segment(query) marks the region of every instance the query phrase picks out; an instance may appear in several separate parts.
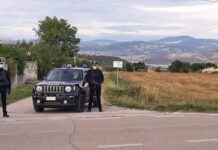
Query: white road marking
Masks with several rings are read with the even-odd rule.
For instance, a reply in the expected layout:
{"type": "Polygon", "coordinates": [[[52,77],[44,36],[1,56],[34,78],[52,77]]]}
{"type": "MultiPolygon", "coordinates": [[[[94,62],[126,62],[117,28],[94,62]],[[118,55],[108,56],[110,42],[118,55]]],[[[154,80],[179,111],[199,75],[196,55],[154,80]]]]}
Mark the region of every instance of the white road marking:
{"type": "Polygon", "coordinates": [[[86,120],[84,121],[88,120],[86,121],[95,120],[107,120],[120,119],[122,117],[101,117],[97,118],[85,118],[81,120],[86,120]]]}
{"type": "Polygon", "coordinates": [[[156,118],[166,118],[179,117],[184,117],[184,115],[160,115],[158,116],[153,116],[156,118]]]}
{"type": "Polygon", "coordinates": [[[154,114],[102,114],[104,115],[98,114],[92,114],[90,115],[85,115],[75,116],[71,116],[69,117],[73,119],[84,120],[90,120],[88,119],[93,120],[95,120],[95,118],[111,118],[116,119],[116,118],[118,119],[126,117],[131,117],[140,116],[145,117],[143,116],[147,117],[146,116],[150,117],[156,115],[154,114]]]}
{"type": "Polygon", "coordinates": [[[109,145],[99,146],[96,148],[101,149],[114,148],[127,147],[133,147],[140,146],[144,145],[140,143],[136,143],[134,144],[125,144],[113,145],[109,145]]]}
{"type": "Polygon", "coordinates": [[[126,117],[131,117],[144,116],[153,116],[157,114],[125,114],[127,115],[124,114],[121,116],[126,117]]]}
{"type": "Polygon", "coordinates": [[[62,120],[70,118],[66,116],[53,116],[48,118],[50,120],[62,120]]]}
{"type": "Polygon", "coordinates": [[[218,114],[208,114],[211,116],[218,116],[218,114]]]}
{"type": "Polygon", "coordinates": [[[182,115],[202,115],[203,114],[204,115],[206,113],[201,113],[195,112],[197,113],[192,112],[194,113],[188,112],[173,112],[169,114],[182,115]]]}
{"type": "Polygon", "coordinates": [[[199,140],[191,140],[187,141],[190,143],[194,143],[207,142],[214,142],[218,141],[218,139],[201,139],[199,140]]]}

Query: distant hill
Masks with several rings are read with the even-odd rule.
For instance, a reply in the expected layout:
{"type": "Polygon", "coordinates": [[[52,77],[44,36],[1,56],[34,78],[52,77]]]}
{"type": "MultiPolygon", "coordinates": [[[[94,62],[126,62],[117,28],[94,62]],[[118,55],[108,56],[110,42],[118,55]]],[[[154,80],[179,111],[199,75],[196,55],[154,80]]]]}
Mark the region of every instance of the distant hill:
{"type": "Polygon", "coordinates": [[[218,40],[212,39],[199,39],[188,36],[178,36],[174,37],[169,37],[165,38],[155,41],[135,41],[127,42],[107,41],[106,39],[103,45],[101,40],[86,42],[81,43],[81,49],[80,53],[102,55],[107,55],[116,56],[120,57],[129,61],[146,61],[147,63],[160,64],[168,64],[177,59],[184,61],[193,62],[203,62],[207,61],[218,62],[218,40]]]}
{"type": "Polygon", "coordinates": [[[113,44],[118,42],[113,40],[112,40],[98,39],[100,40],[96,40],[85,42],[81,42],[84,44],[93,44],[104,45],[108,45],[113,44]]]}

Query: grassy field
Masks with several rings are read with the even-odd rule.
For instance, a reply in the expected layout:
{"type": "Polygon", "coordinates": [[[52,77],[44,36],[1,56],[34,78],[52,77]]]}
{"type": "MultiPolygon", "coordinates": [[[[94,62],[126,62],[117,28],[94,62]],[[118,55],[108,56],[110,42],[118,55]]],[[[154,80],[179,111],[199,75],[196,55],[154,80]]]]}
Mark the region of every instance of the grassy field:
{"type": "MultiPolygon", "coordinates": [[[[7,100],[7,104],[15,102],[24,98],[28,97],[32,95],[32,90],[33,84],[27,84],[19,86],[14,89],[12,89],[12,91],[10,95],[8,96],[7,100]]],[[[1,107],[1,102],[0,105],[1,107]]]]}
{"type": "Polygon", "coordinates": [[[141,72],[133,73],[122,72],[120,75],[120,85],[118,88],[116,85],[116,73],[110,73],[106,75],[106,80],[104,93],[105,99],[116,105],[134,108],[155,110],[164,111],[188,111],[211,112],[218,112],[218,74],[205,74],[191,73],[187,74],[175,73],[155,73],[151,72],[145,73],[141,72]]]}

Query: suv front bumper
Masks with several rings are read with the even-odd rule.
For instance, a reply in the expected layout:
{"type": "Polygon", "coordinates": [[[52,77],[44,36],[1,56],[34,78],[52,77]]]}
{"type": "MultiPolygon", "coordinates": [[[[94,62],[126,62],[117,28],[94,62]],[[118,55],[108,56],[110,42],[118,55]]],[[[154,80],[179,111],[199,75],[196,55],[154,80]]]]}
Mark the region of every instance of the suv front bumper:
{"type": "Polygon", "coordinates": [[[40,107],[54,108],[65,107],[72,107],[76,105],[77,103],[77,98],[76,96],[64,95],[48,95],[44,96],[38,95],[33,95],[32,97],[34,105],[40,107]],[[48,100],[47,97],[52,97],[56,99],[54,100],[48,100]]]}

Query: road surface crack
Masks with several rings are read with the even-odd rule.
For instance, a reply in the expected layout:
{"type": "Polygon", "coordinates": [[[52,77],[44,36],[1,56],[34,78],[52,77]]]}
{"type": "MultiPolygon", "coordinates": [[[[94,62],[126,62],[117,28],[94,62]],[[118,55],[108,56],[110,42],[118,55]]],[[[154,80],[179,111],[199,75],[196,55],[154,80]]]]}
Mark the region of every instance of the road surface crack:
{"type": "Polygon", "coordinates": [[[69,137],[69,143],[74,150],[79,150],[79,148],[71,141],[73,141],[73,137],[75,137],[75,134],[77,126],[76,121],[71,118],[70,119],[72,120],[74,128],[73,126],[73,130],[69,137]]]}

